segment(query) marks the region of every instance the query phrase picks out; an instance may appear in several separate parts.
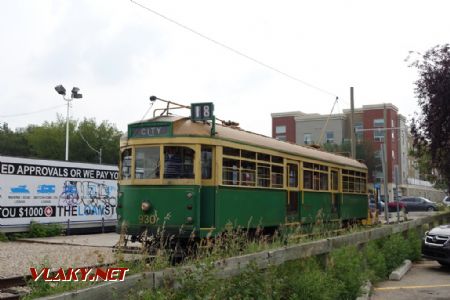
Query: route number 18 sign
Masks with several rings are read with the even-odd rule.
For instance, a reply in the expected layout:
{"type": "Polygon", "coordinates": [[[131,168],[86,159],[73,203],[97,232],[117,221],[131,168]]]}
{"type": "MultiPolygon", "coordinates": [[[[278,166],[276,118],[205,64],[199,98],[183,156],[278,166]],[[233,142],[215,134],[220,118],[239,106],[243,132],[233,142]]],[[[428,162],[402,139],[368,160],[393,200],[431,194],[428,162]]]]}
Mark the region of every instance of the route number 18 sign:
{"type": "Polygon", "coordinates": [[[191,120],[194,121],[200,121],[213,120],[214,114],[213,115],[214,106],[212,102],[208,102],[206,103],[195,103],[191,104],[191,120]]]}

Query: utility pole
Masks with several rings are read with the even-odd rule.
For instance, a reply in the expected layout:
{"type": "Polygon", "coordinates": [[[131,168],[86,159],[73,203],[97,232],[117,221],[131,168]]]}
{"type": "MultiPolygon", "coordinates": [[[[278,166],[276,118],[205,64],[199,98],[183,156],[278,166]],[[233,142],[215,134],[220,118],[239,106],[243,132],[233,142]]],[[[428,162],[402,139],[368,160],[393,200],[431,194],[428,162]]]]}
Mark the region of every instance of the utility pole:
{"type": "Polygon", "coordinates": [[[356,157],[356,139],[354,127],[354,88],[352,87],[350,87],[350,96],[351,110],[350,127],[350,131],[351,151],[351,156],[354,160],[356,157]]]}
{"type": "Polygon", "coordinates": [[[66,127],[66,137],[65,156],[65,160],[68,161],[69,159],[69,119],[70,103],[75,99],[81,99],[83,95],[79,93],[80,88],[76,87],[73,87],[70,98],[66,98],[66,89],[61,85],[59,85],[55,87],[55,89],[59,95],[60,94],[67,103],[66,127]]]}
{"type": "Polygon", "coordinates": [[[389,224],[388,203],[389,203],[388,184],[388,173],[387,144],[387,113],[386,106],[385,103],[383,108],[384,126],[384,135],[383,148],[382,165],[384,166],[383,170],[384,176],[384,192],[385,198],[384,196],[385,202],[385,216],[387,224],[389,224]]]}

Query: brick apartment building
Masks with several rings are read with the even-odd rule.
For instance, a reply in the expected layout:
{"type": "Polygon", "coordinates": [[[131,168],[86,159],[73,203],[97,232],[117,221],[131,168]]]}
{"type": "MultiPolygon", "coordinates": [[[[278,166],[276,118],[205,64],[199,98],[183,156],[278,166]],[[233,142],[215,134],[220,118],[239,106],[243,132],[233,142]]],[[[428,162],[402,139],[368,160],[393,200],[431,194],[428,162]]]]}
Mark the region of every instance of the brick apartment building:
{"type": "MultiPolygon", "coordinates": [[[[411,182],[419,182],[411,176],[418,175],[414,170],[414,160],[408,156],[408,130],[405,117],[399,114],[397,106],[389,103],[372,105],[365,105],[354,110],[354,125],[356,141],[361,142],[362,140],[371,141],[376,158],[380,158],[380,149],[385,141],[385,135],[384,128],[388,128],[386,132],[387,163],[388,173],[388,185],[389,199],[393,199],[395,191],[395,183],[394,169],[398,168],[400,195],[409,195],[408,191],[411,187],[411,182]],[[386,112],[386,125],[384,118],[384,108],[386,112]]],[[[342,114],[325,115],[315,114],[307,114],[300,111],[276,113],[272,113],[272,137],[281,140],[302,145],[331,143],[340,144],[350,140],[351,131],[350,124],[350,110],[344,110],[342,114]]],[[[369,187],[376,183],[383,183],[384,177],[381,171],[374,171],[369,177],[369,187]]],[[[428,191],[430,188],[429,183],[423,185],[427,187],[425,192],[416,192],[421,189],[413,189],[417,195],[433,198],[428,191]]],[[[440,193],[436,198],[442,199],[440,193]]]]}

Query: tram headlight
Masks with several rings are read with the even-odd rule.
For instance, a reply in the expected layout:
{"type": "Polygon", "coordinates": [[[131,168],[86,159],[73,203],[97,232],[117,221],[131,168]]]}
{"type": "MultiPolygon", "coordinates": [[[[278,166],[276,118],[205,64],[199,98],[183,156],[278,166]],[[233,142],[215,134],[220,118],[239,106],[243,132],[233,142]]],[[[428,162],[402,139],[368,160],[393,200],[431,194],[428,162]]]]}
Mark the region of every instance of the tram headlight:
{"type": "Polygon", "coordinates": [[[188,199],[191,199],[193,196],[192,192],[188,192],[186,195],[188,199]]]}
{"type": "Polygon", "coordinates": [[[148,202],[145,201],[141,203],[141,208],[143,212],[146,212],[150,210],[151,206],[149,202],[148,202]]]}
{"type": "Polygon", "coordinates": [[[186,223],[191,224],[193,222],[193,218],[191,217],[187,217],[186,219],[186,223]]]}

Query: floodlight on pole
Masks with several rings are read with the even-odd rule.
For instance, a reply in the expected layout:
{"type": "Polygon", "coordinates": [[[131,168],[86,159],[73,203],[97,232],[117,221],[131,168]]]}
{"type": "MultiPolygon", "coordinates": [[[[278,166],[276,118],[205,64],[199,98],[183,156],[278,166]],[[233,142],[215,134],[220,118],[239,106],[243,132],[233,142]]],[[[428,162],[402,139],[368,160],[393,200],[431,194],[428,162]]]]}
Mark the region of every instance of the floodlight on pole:
{"type": "Polygon", "coordinates": [[[65,156],[65,160],[68,161],[69,159],[69,118],[70,102],[74,99],[81,99],[83,94],[79,94],[79,90],[81,90],[77,87],[73,87],[70,98],[66,98],[65,96],[66,94],[66,90],[63,85],[58,85],[54,88],[58,94],[62,95],[63,99],[67,102],[67,106],[66,125],[66,143],[65,156]]]}

